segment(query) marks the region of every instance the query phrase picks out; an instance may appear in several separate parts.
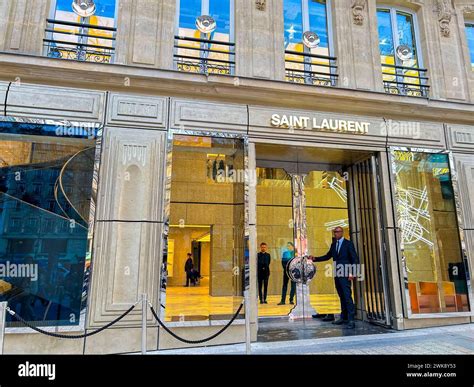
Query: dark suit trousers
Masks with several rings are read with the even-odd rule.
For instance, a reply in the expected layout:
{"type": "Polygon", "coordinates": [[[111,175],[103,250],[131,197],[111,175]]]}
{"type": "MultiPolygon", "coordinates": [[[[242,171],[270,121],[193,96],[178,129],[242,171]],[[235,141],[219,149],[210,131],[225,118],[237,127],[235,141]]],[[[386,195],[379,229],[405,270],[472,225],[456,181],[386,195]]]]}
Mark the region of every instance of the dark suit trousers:
{"type": "Polygon", "coordinates": [[[268,288],[269,276],[269,275],[265,273],[263,274],[258,274],[258,280],[259,300],[261,301],[266,301],[268,288]]]}
{"type": "Polygon", "coordinates": [[[289,297],[290,303],[294,300],[296,292],[296,283],[292,281],[291,280],[287,274],[285,266],[284,265],[283,276],[283,282],[281,300],[282,302],[286,302],[286,297],[288,285],[288,282],[290,282],[290,293],[289,297]]]}
{"type": "Polygon", "coordinates": [[[353,321],[355,316],[355,308],[354,303],[352,299],[351,285],[351,281],[346,277],[335,277],[335,283],[337,292],[340,299],[341,309],[341,319],[346,320],[353,321]]]}

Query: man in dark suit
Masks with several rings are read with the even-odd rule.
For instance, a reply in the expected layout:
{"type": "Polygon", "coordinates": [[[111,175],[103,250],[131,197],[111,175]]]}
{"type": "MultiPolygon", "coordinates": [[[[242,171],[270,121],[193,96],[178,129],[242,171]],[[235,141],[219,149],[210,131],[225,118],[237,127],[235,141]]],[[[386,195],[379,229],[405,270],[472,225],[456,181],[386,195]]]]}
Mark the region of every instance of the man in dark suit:
{"type": "Polygon", "coordinates": [[[264,241],[260,245],[260,251],[257,257],[257,273],[259,294],[260,304],[267,304],[266,300],[267,296],[268,283],[270,274],[270,269],[271,257],[267,250],[267,245],[264,241]]]}
{"type": "Polygon", "coordinates": [[[328,252],[324,256],[316,257],[309,256],[315,262],[321,262],[326,261],[332,258],[336,266],[335,275],[335,284],[341,304],[341,317],[332,323],[337,325],[347,324],[347,328],[352,329],[355,327],[354,321],[355,313],[355,307],[352,299],[351,282],[354,278],[354,270],[359,263],[359,259],[355,250],[353,243],[343,237],[343,231],[342,227],[336,227],[333,231],[334,235],[334,239],[328,252]]]}

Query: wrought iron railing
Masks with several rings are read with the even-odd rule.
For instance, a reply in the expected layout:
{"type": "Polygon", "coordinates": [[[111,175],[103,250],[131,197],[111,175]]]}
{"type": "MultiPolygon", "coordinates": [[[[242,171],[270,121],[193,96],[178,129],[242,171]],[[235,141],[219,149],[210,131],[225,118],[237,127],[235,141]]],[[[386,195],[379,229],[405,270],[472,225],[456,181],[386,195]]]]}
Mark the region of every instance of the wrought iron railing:
{"type": "Polygon", "coordinates": [[[408,96],[421,97],[427,98],[429,94],[429,89],[430,87],[427,83],[429,78],[425,76],[428,70],[416,67],[411,67],[387,64],[382,64],[382,71],[384,87],[386,93],[408,96]]]}
{"type": "Polygon", "coordinates": [[[336,86],[338,77],[336,64],[337,58],[329,56],[286,50],[285,53],[285,71],[286,81],[290,82],[323,86],[336,86]]]}
{"type": "Polygon", "coordinates": [[[45,49],[45,55],[49,57],[73,60],[88,61],[99,63],[112,63],[115,49],[114,45],[116,38],[116,28],[112,27],[102,26],[66,21],[62,21],[51,19],[47,19],[47,26],[45,30],[46,36],[43,40],[45,49]]]}
{"type": "Polygon", "coordinates": [[[233,75],[235,67],[235,43],[204,39],[180,36],[175,36],[175,42],[174,47],[175,49],[174,60],[177,70],[187,72],[192,72],[206,74],[214,74],[233,75]]]}

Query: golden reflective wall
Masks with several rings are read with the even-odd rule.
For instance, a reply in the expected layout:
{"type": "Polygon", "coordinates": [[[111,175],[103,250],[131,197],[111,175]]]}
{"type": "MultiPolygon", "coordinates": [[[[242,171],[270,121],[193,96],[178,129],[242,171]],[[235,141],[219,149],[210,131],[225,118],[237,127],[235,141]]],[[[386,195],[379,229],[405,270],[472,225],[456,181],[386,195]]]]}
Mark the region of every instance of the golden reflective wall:
{"type": "Polygon", "coordinates": [[[462,259],[454,197],[448,158],[447,154],[437,154],[394,151],[393,156],[396,180],[396,187],[398,224],[400,228],[408,280],[408,288],[412,313],[429,313],[469,311],[465,268],[462,259]]]}

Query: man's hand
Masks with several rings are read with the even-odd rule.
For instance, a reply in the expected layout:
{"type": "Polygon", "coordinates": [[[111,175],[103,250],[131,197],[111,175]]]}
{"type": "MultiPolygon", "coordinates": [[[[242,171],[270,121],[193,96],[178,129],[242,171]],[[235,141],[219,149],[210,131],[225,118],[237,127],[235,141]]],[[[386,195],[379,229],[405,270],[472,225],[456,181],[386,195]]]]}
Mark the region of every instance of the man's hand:
{"type": "Polygon", "coordinates": [[[349,274],[348,278],[351,282],[352,281],[355,279],[355,276],[351,274],[349,274]]]}

